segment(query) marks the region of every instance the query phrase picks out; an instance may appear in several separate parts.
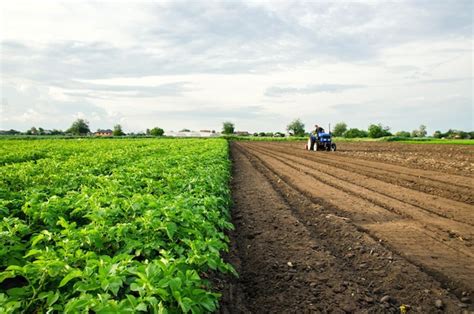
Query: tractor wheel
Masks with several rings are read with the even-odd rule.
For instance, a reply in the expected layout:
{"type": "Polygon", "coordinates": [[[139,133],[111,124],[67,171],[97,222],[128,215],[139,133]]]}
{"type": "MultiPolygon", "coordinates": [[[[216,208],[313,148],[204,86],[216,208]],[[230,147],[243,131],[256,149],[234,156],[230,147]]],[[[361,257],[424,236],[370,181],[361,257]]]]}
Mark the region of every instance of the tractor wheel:
{"type": "Polygon", "coordinates": [[[314,151],[318,151],[319,150],[318,143],[314,143],[314,148],[313,149],[314,151]]]}
{"type": "Polygon", "coordinates": [[[331,145],[331,151],[336,151],[336,145],[337,144],[333,143],[331,145]]]}
{"type": "Polygon", "coordinates": [[[309,137],[308,142],[306,146],[308,150],[312,151],[315,145],[314,141],[310,140],[312,139],[310,138],[309,137]]]}

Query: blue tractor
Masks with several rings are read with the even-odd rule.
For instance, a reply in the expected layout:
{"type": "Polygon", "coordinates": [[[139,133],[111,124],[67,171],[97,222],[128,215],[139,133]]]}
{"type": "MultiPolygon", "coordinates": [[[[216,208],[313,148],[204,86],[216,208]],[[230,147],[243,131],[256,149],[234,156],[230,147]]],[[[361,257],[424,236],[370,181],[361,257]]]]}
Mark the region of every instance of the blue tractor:
{"type": "Polygon", "coordinates": [[[336,144],[332,142],[331,134],[330,133],[320,132],[321,133],[314,134],[310,134],[310,136],[306,145],[306,149],[312,151],[336,151],[336,144]]]}

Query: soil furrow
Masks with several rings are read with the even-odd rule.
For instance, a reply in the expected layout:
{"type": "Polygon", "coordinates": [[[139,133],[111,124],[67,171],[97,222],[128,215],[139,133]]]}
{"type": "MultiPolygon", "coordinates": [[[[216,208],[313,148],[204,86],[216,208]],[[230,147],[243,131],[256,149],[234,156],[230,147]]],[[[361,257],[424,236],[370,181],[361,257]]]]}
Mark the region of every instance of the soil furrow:
{"type": "Polygon", "coordinates": [[[331,176],[326,177],[319,171],[305,167],[300,164],[297,165],[289,163],[284,159],[274,156],[272,153],[268,154],[260,151],[260,153],[276,160],[287,166],[304,174],[320,182],[357,198],[364,200],[389,211],[400,215],[403,220],[407,218],[423,226],[424,230],[429,230],[436,235],[431,237],[440,243],[437,244],[443,246],[459,253],[463,254],[468,258],[474,258],[474,253],[471,247],[471,240],[474,236],[472,226],[459,222],[455,222],[430,212],[425,213],[410,205],[405,203],[369,190],[362,187],[331,176]],[[461,237],[462,240],[456,237],[450,237],[453,233],[461,237]]]}
{"type": "Polygon", "coordinates": [[[272,152],[265,152],[261,150],[253,149],[268,157],[273,158],[291,168],[311,177],[315,180],[358,198],[362,199],[387,210],[395,213],[404,218],[409,218],[419,221],[423,221],[425,225],[430,224],[437,227],[437,230],[447,234],[443,235],[447,238],[451,229],[447,229],[447,227],[455,228],[456,234],[462,234],[465,239],[471,239],[474,235],[472,232],[472,226],[463,222],[457,222],[451,221],[444,216],[439,215],[435,212],[411,205],[396,199],[389,195],[387,196],[375,191],[368,189],[361,185],[354,184],[334,176],[333,174],[327,174],[322,171],[308,167],[298,163],[290,163],[284,158],[278,157],[272,152]]]}
{"type": "MultiPolygon", "coordinates": [[[[394,171],[388,171],[385,169],[371,167],[364,164],[357,165],[350,162],[336,160],[332,154],[328,157],[323,153],[324,156],[314,152],[308,152],[300,149],[295,151],[293,155],[317,162],[319,164],[325,164],[374,178],[378,180],[427,193],[435,196],[439,196],[457,201],[464,202],[470,204],[474,204],[474,194],[471,188],[449,184],[421,177],[415,175],[399,173],[394,171]]],[[[286,153],[290,150],[279,147],[272,146],[271,149],[279,152],[286,153]]]]}
{"type": "MultiPolygon", "coordinates": [[[[409,219],[410,215],[403,217],[389,213],[383,208],[362,198],[371,192],[356,186],[350,188],[359,195],[349,195],[339,188],[347,188],[351,183],[340,183],[338,188],[325,184],[318,180],[314,176],[310,176],[303,172],[297,172],[298,167],[285,164],[274,157],[266,156],[262,152],[253,153],[254,157],[258,159],[299,190],[306,194],[315,194],[320,197],[351,214],[357,224],[370,230],[374,225],[371,221],[380,224],[387,225],[387,231],[396,226],[412,225],[411,228],[404,230],[408,237],[414,239],[421,237],[424,241],[417,241],[408,245],[398,242],[393,242],[398,251],[411,260],[428,268],[434,272],[443,273],[449,278],[460,285],[472,290],[472,284],[470,278],[474,278],[474,264],[472,251],[471,247],[463,247],[464,243],[457,243],[441,232],[429,226],[433,224],[448,230],[458,229],[465,233],[470,234],[472,228],[467,229],[452,221],[440,219],[434,219],[428,215],[421,215],[416,208],[409,208],[408,204],[401,203],[394,206],[406,212],[414,211],[418,219],[423,219],[419,222],[409,219]],[[429,218],[428,225],[422,220],[429,218]],[[425,236],[427,232],[431,237],[425,236]],[[436,249],[432,250],[433,245],[436,249]]],[[[376,230],[381,239],[391,239],[390,234],[385,235],[383,227],[376,230]]],[[[382,196],[372,195],[380,200],[382,196]]]]}
{"type": "MultiPolygon", "coordinates": [[[[395,143],[371,142],[363,142],[351,143],[337,142],[338,150],[336,155],[362,161],[373,161],[385,164],[399,166],[415,170],[419,169],[424,170],[433,171],[437,173],[458,175],[464,177],[470,177],[474,179],[474,147],[470,145],[424,145],[395,143]]],[[[305,142],[287,142],[280,145],[294,151],[304,148],[305,142]]]]}
{"type": "MultiPolygon", "coordinates": [[[[355,158],[352,156],[342,156],[336,152],[336,154],[332,154],[326,158],[321,160],[337,162],[350,165],[355,165],[374,170],[382,170],[386,172],[391,172],[397,175],[401,175],[406,176],[414,180],[419,179],[424,179],[433,182],[438,182],[450,186],[454,186],[459,188],[471,190],[474,182],[474,178],[471,176],[465,176],[448,174],[441,172],[430,170],[425,170],[409,168],[397,165],[389,164],[381,162],[355,158]]],[[[307,152],[301,148],[303,147],[294,147],[293,152],[297,153],[300,152],[307,152]]],[[[275,149],[282,149],[273,143],[265,143],[266,145],[275,149]]]]}
{"type": "Polygon", "coordinates": [[[297,164],[300,164],[316,171],[324,173],[325,175],[349,182],[353,184],[357,184],[371,191],[375,192],[392,199],[406,203],[428,212],[463,223],[474,226],[474,217],[472,214],[474,211],[474,206],[467,204],[446,199],[439,197],[435,198],[429,195],[409,189],[401,187],[362,175],[355,174],[346,170],[323,164],[317,164],[304,158],[294,156],[290,154],[277,152],[263,148],[256,149],[256,151],[262,151],[272,155],[283,157],[289,161],[293,161],[297,164]]]}
{"type": "Polygon", "coordinates": [[[462,303],[436,280],[390,250],[390,245],[376,240],[350,221],[341,216],[344,212],[321,199],[305,196],[293,188],[273,165],[265,164],[253,152],[237,143],[231,145],[233,160],[233,179],[232,183],[234,203],[232,214],[235,231],[230,234],[233,246],[229,259],[236,267],[240,274],[240,280],[228,290],[224,289],[221,313],[263,312],[268,313],[309,313],[314,312],[355,313],[399,313],[402,305],[412,312],[438,312],[434,301],[442,299],[444,311],[457,312],[470,305],[462,303]]]}

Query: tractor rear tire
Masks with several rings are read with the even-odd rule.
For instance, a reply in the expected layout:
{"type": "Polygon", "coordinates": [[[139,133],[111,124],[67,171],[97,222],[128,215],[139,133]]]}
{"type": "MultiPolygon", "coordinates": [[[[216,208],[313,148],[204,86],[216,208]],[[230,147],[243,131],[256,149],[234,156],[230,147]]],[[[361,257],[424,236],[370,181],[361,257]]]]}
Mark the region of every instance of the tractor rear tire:
{"type": "Polygon", "coordinates": [[[336,145],[337,144],[333,143],[331,145],[331,151],[336,151],[336,145]]]}
{"type": "Polygon", "coordinates": [[[308,142],[306,146],[309,151],[312,151],[315,144],[314,141],[310,140],[312,139],[310,138],[309,137],[308,142]]]}

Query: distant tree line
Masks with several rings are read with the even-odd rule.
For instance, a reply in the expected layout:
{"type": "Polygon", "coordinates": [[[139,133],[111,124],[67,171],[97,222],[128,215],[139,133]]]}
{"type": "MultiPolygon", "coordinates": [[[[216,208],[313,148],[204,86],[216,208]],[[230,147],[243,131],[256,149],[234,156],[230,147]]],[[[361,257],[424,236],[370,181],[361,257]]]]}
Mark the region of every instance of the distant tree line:
{"type": "MultiPolygon", "coordinates": [[[[0,135],[39,135],[43,136],[54,135],[65,135],[82,136],[95,135],[90,129],[88,120],[83,119],[76,119],[66,131],[56,129],[50,130],[45,129],[41,127],[36,127],[34,126],[24,132],[12,129],[8,130],[0,130],[0,135]]],[[[163,128],[155,127],[151,129],[147,129],[145,133],[130,133],[126,134],[120,124],[115,124],[112,130],[98,130],[94,133],[100,133],[104,131],[111,131],[111,135],[116,136],[123,136],[127,135],[136,136],[163,136],[164,132],[163,128]]]]}
{"type": "MultiPolygon", "coordinates": [[[[368,125],[367,130],[355,128],[349,128],[345,122],[340,122],[335,124],[331,134],[336,137],[355,138],[378,138],[390,136],[394,136],[406,138],[420,138],[427,137],[427,127],[420,124],[419,128],[411,131],[399,131],[392,134],[389,126],[385,126],[380,123],[368,125]]],[[[65,135],[84,136],[93,135],[90,129],[88,120],[83,119],[76,119],[66,131],[56,129],[48,130],[41,127],[32,127],[28,130],[23,132],[12,129],[8,130],[0,130],[0,135],[65,135]]],[[[223,122],[222,134],[227,135],[233,135],[263,137],[281,137],[290,136],[301,137],[310,134],[305,130],[305,126],[301,119],[295,119],[288,124],[286,129],[287,133],[279,132],[256,132],[252,134],[245,132],[235,131],[235,123],[228,121],[223,122]]],[[[126,134],[120,124],[116,124],[112,130],[106,130],[114,136],[164,136],[164,130],[159,127],[155,127],[148,129],[143,133],[130,133],[126,134]]],[[[436,138],[459,139],[474,139],[474,131],[467,132],[450,128],[447,132],[442,132],[438,130],[433,133],[431,137],[436,138]]],[[[179,132],[190,132],[190,130],[185,128],[179,132]]],[[[97,133],[105,130],[97,130],[97,133]]]]}
{"type": "MultiPolygon", "coordinates": [[[[371,124],[367,130],[352,128],[348,129],[346,122],[339,122],[334,127],[332,134],[337,137],[354,138],[362,138],[366,137],[373,138],[378,138],[388,136],[394,136],[408,138],[421,138],[429,136],[426,129],[428,128],[424,125],[420,125],[419,128],[412,131],[399,131],[392,134],[390,131],[390,127],[380,124],[371,124]]],[[[436,131],[432,134],[432,138],[466,139],[474,138],[474,131],[468,132],[451,129],[444,133],[440,131],[436,131]]]]}
{"type": "Polygon", "coordinates": [[[380,124],[373,124],[369,125],[368,129],[366,130],[356,128],[352,128],[348,129],[346,122],[338,122],[334,127],[332,134],[337,137],[354,138],[363,138],[367,137],[374,138],[378,138],[393,135],[390,131],[390,127],[380,124]]]}
{"type": "MultiPolygon", "coordinates": [[[[380,123],[376,124],[370,124],[367,129],[349,128],[345,122],[340,122],[335,124],[334,128],[331,130],[331,134],[336,137],[355,138],[378,138],[392,136],[408,138],[422,138],[428,136],[426,125],[420,125],[419,128],[411,131],[400,131],[393,133],[390,130],[391,128],[380,123]]],[[[258,137],[283,137],[287,136],[302,137],[310,134],[305,129],[304,123],[299,118],[293,120],[288,124],[286,129],[287,133],[277,132],[256,132],[252,134],[240,134],[245,132],[235,132],[235,127],[234,123],[227,121],[223,123],[222,133],[226,135],[244,135],[258,137]]],[[[447,132],[435,131],[431,137],[438,138],[461,139],[474,139],[474,132],[465,132],[463,131],[450,129],[447,132]]]]}
{"type": "Polygon", "coordinates": [[[24,132],[12,129],[8,130],[0,130],[0,135],[65,135],[65,131],[55,129],[51,130],[45,130],[45,129],[41,127],[35,128],[37,127],[33,127],[24,132]]]}
{"type": "Polygon", "coordinates": [[[442,132],[438,130],[434,132],[432,136],[435,138],[440,138],[459,139],[474,139],[474,131],[467,132],[459,130],[450,129],[446,132],[442,132]]]}

